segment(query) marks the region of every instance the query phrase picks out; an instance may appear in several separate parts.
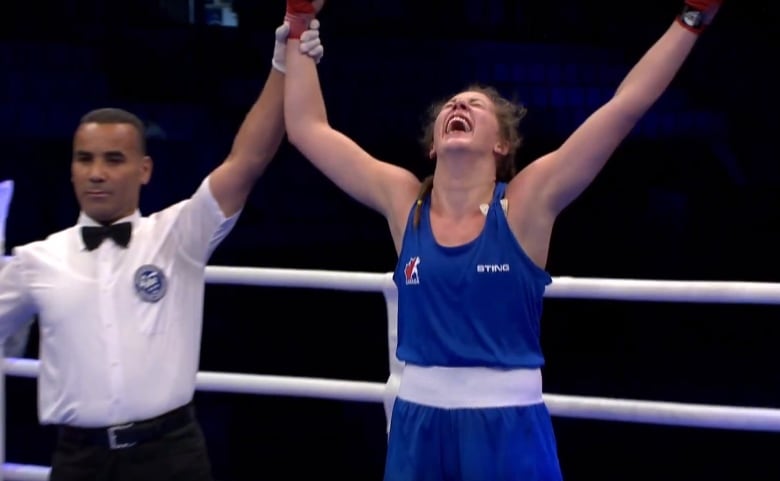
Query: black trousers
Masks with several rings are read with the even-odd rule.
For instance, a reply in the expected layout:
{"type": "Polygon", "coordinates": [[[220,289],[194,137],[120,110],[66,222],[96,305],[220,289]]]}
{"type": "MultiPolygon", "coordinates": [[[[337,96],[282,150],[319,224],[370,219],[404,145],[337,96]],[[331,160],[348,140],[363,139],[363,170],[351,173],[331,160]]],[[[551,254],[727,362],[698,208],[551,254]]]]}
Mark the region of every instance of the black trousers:
{"type": "Polygon", "coordinates": [[[163,433],[158,437],[141,442],[131,447],[116,449],[95,442],[90,437],[77,435],[67,429],[60,431],[53,459],[49,481],[213,481],[203,432],[194,418],[181,426],[163,433]]]}

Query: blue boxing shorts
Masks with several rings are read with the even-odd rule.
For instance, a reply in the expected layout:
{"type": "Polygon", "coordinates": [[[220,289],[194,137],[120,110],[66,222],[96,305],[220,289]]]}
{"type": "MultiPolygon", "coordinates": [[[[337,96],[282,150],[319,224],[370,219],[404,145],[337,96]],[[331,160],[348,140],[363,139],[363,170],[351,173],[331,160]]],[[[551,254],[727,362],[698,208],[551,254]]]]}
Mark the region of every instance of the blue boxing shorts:
{"type": "MultiPolygon", "coordinates": [[[[549,412],[543,402],[525,403],[531,397],[514,383],[503,372],[491,380],[480,373],[475,376],[472,369],[466,375],[469,379],[463,380],[463,369],[441,368],[431,376],[430,368],[413,368],[410,373],[408,365],[402,377],[399,393],[393,407],[384,477],[384,481],[561,481],[562,477],[558,461],[556,443],[549,412]]],[[[528,376],[522,373],[522,385],[528,376]]]]}

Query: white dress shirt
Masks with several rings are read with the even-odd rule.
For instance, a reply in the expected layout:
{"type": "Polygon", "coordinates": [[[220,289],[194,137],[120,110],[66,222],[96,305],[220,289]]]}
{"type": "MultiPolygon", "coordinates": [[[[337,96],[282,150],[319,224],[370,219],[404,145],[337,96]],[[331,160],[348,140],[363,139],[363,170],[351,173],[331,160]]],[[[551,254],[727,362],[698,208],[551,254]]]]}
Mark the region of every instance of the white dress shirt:
{"type": "Polygon", "coordinates": [[[127,248],[119,247],[109,238],[93,251],[86,250],[80,232],[81,226],[97,224],[82,213],[77,225],[54,234],[43,240],[15,248],[12,259],[0,272],[0,339],[7,337],[35,313],[39,315],[41,368],[38,387],[39,420],[43,424],[63,424],[85,427],[107,426],[154,417],[187,403],[192,399],[199,362],[206,263],[213,251],[234,226],[239,213],[226,219],[211,193],[207,177],[192,197],[147,217],[142,217],[138,211],[121,221],[132,221],[132,238],[127,248]]]}

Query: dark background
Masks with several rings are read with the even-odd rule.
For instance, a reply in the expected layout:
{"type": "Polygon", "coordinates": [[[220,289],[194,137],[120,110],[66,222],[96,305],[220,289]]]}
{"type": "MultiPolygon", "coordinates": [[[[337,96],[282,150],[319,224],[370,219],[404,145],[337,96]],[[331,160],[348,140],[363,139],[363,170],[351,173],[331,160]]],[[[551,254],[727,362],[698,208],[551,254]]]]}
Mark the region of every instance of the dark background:
{"type": "MultiPolygon", "coordinates": [[[[75,223],[78,212],[69,181],[70,138],[80,115],[95,107],[119,106],[140,114],[151,126],[150,150],[156,162],[153,180],[143,193],[142,211],[147,214],[191,195],[204,176],[224,158],[245,112],[257,96],[270,66],[274,29],[283,18],[283,2],[235,0],[238,28],[210,26],[200,1],[190,23],[187,0],[65,0],[3,4],[0,34],[0,179],[14,179],[16,190],[8,223],[7,248],[37,240],[75,223]]],[[[558,220],[547,269],[554,276],[766,281],[777,280],[778,208],[780,177],[777,138],[777,1],[728,2],[669,89],[619,149],[598,179],[558,220]]],[[[636,60],[668,26],[681,4],[670,0],[632,4],[610,0],[541,2],[484,0],[377,1],[330,0],[321,17],[325,57],[319,67],[331,123],[354,138],[373,154],[425,176],[432,170],[416,146],[427,104],[476,81],[491,84],[529,106],[520,166],[558,146],[588,114],[607,99],[636,60]]],[[[778,407],[778,310],[772,306],[642,303],[548,299],[543,321],[545,393],[769,407],[778,407]]],[[[381,294],[211,285],[207,288],[201,370],[385,381],[388,371],[386,318],[381,294]]],[[[347,478],[381,480],[385,443],[382,405],[199,392],[195,397],[208,439],[216,476],[222,480],[347,478]]],[[[286,143],[258,184],[236,228],[215,254],[209,264],[382,272],[392,271],[396,257],[383,219],[339,192],[286,143]]],[[[561,464],[567,480],[681,479],[724,480],[780,479],[778,434],[578,420],[555,417],[561,464]]],[[[7,460],[48,466],[54,433],[36,423],[34,380],[9,378],[7,460]]],[[[27,355],[37,356],[37,333],[33,332],[27,355]]]]}

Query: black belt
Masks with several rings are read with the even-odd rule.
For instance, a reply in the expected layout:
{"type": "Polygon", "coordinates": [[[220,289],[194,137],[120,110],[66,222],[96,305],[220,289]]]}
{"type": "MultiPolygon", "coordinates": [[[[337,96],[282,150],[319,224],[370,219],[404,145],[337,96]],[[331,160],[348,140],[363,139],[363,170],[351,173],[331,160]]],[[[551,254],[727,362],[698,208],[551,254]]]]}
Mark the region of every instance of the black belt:
{"type": "Polygon", "coordinates": [[[73,441],[78,443],[102,446],[111,449],[122,449],[134,446],[138,444],[160,438],[166,434],[183,427],[195,421],[195,416],[192,402],[152,419],[127,423],[119,425],[97,428],[86,428],[70,426],[60,426],[60,435],[63,440],[73,441]]]}

